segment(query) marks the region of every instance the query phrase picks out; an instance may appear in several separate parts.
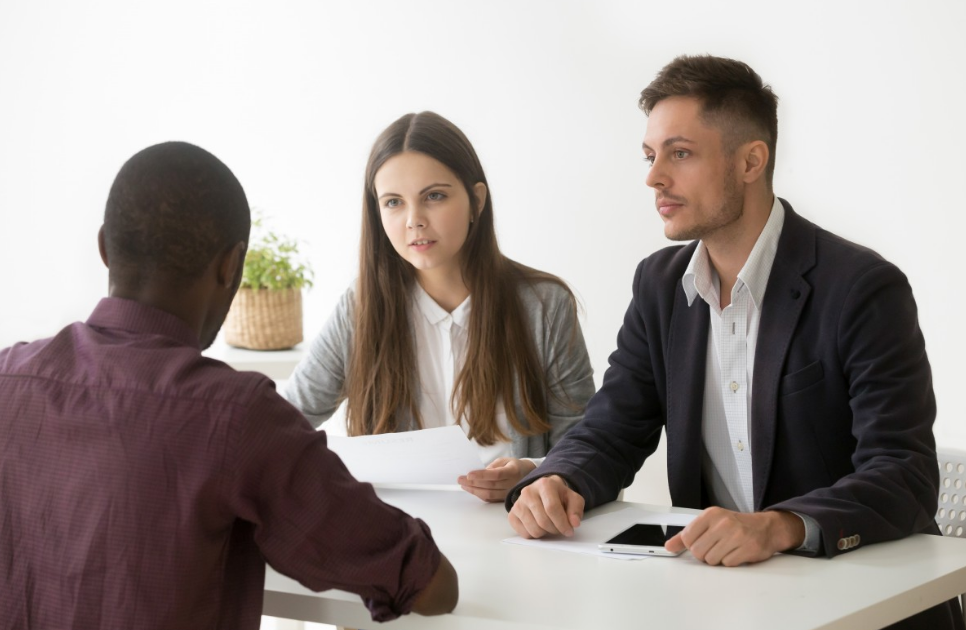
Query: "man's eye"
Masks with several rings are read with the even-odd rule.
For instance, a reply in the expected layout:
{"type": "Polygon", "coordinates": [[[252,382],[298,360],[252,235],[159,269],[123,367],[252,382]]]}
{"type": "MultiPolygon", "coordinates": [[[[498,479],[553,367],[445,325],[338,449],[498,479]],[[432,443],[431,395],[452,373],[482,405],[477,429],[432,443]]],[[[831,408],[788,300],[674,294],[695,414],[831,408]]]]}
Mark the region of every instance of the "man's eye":
{"type": "Polygon", "coordinates": [[[684,150],[677,150],[673,153],[677,159],[683,159],[687,157],[688,156],[688,152],[684,150]]]}
{"type": "Polygon", "coordinates": [[[643,159],[649,165],[653,166],[655,158],[655,156],[651,155],[645,155],[643,159]]]}

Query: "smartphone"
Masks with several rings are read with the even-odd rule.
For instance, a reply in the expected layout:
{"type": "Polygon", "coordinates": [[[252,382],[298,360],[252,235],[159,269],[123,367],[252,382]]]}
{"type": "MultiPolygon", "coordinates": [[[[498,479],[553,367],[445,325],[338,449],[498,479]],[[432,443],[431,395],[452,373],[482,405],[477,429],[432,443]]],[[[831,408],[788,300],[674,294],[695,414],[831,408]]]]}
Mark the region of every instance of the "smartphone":
{"type": "Polygon", "coordinates": [[[684,529],[680,526],[672,526],[656,524],[635,524],[604,543],[599,545],[599,549],[605,552],[645,555],[666,556],[675,556],[680,554],[667,551],[664,547],[666,541],[684,529]]]}

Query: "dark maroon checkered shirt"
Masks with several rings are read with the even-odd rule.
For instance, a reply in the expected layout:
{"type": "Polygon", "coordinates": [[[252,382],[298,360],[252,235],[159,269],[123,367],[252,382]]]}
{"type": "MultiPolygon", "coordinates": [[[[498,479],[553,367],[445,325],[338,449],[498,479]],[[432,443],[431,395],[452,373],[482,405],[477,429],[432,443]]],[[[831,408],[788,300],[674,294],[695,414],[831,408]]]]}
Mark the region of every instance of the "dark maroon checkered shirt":
{"type": "Polygon", "coordinates": [[[337,588],[361,594],[377,621],[405,614],[438,566],[440,555],[425,524],[378,500],[370,485],[357,483],[326,445],[326,438],[276,393],[272,382],[259,374],[239,372],[201,355],[193,332],[175,316],[128,300],[104,298],[86,323],[71,324],[53,338],[0,350],[0,627],[4,630],[73,629],[257,629],[263,596],[265,562],[314,590],[337,588]]]}

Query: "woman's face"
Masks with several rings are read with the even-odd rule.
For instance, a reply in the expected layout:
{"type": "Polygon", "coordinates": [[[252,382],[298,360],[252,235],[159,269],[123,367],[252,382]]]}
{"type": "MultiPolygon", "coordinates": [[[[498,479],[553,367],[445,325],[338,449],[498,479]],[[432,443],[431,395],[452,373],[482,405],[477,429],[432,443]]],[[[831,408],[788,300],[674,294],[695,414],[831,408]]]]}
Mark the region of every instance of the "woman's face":
{"type": "MultiPolygon", "coordinates": [[[[461,181],[451,170],[435,159],[419,152],[403,152],[387,160],[375,174],[374,185],[384,230],[397,253],[414,267],[419,275],[427,274],[443,278],[447,276],[459,277],[461,249],[467,238],[470,224],[473,217],[469,196],[461,181]]],[[[485,184],[479,183],[473,188],[481,207],[486,193],[485,184]]]]}

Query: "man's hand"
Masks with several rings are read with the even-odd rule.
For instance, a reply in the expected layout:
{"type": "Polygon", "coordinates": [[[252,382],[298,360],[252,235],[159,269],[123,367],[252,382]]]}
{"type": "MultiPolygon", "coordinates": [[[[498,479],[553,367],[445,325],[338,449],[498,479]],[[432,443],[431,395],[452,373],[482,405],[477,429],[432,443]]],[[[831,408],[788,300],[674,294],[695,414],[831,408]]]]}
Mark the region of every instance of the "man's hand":
{"type": "Polygon", "coordinates": [[[584,511],[584,500],[582,496],[567,487],[562,478],[556,475],[540,478],[523,489],[508,516],[508,520],[515,531],[523,538],[540,538],[546,535],[557,535],[572,536],[575,528],[579,526],[584,511]]]}
{"type": "Polygon", "coordinates": [[[452,612],[457,603],[459,594],[458,579],[455,569],[445,556],[441,554],[439,566],[428,584],[417,597],[412,607],[412,611],[425,616],[446,614],[452,612]]]}
{"type": "Polygon", "coordinates": [[[513,458],[501,457],[489,464],[486,469],[472,471],[458,478],[458,482],[464,490],[488,502],[500,502],[504,500],[508,492],[527,474],[537,467],[532,461],[513,458]]]}
{"type": "Polygon", "coordinates": [[[801,518],[791,512],[771,511],[752,513],[742,513],[730,511],[719,507],[713,507],[705,510],[680,532],[666,542],[665,548],[675,553],[688,549],[695,558],[711,565],[738,566],[742,564],[760,562],[772,557],[776,553],[799,547],[804,542],[805,528],[801,518]]]}

